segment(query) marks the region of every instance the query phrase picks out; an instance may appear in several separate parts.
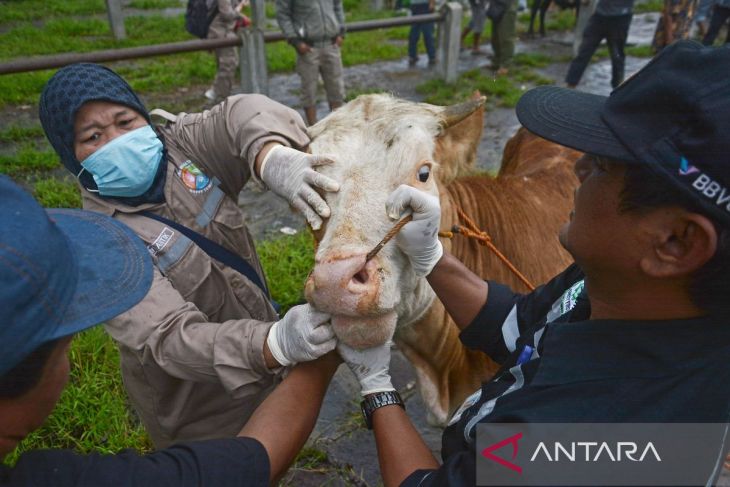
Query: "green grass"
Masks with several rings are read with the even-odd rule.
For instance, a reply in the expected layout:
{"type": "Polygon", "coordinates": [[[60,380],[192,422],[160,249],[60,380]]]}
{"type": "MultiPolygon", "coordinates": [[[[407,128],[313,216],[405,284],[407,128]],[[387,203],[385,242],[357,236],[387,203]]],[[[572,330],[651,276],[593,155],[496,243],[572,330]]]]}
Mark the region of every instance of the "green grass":
{"type": "Polygon", "coordinates": [[[93,14],[102,14],[106,12],[104,0],[25,0],[21,1],[17,0],[5,0],[0,5],[0,23],[50,18],[60,16],[86,15],[93,14]]]}
{"type": "Polygon", "coordinates": [[[78,186],[74,183],[54,178],[45,178],[36,181],[34,184],[34,195],[42,206],[52,208],[81,208],[81,196],[78,186]]]}
{"type": "MultiPolygon", "coordinates": [[[[0,5],[0,23],[5,23],[40,20],[46,20],[61,17],[96,15],[106,15],[106,5],[104,0],[4,0],[0,5]]],[[[133,0],[123,8],[131,8],[144,10],[181,7],[186,5],[178,0],[133,0]]]]}
{"type": "Polygon", "coordinates": [[[184,8],[185,4],[180,2],[179,0],[132,0],[126,7],[130,8],[143,9],[156,9],[173,8],[177,7],[180,8],[184,8]]]}
{"type": "Polygon", "coordinates": [[[151,444],[141,425],[130,412],[119,370],[119,354],[114,344],[101,327],[96,327],[77,335],[72,344],[70,353],[71,371],[70,380],[55,409],[43,426],[24,440],[18,448],[6,458],[5,463],[14,464],[21,452],[41,448],[69,448],[81,452],[114,453],[126,448],[133,448],[140,451],[151,450],[151,444]]]}
{"type": "Polygon", "coordinates": [[[662,11],[664,4],[664,0],[641,0],[636,2],[634,6],[634,13],[658,12],[662,11]]]}
{"type": "Polygon", "coordinates": [[[625,53],[630,56],[644,58],[649,58],[654,56],[654,51],[650,45],[642,45],[638,46],[630,46],[625,48],[625,53]]]}
{"type": "Polygon", "coordinates": [[[59,159],[54,151],[37,151],[29,142],[23,142],[15,154],[11,155],[0,155],[0,173],[13,177],[17,177],[22,175],[52,170],[59,166],[59,159]]]}
{"type": "Polygon", "coordinates": [[[32,138],[46,137],[40,124],[29,126],[23,126],[12,124],[0,130],[0,142],[17,142],[32,138]]]}
{"type": "Polygon", "coordinates": [[[538,54],[520,54],[515,56],[514,63],[507,76],[495,76],[489,71],[482,69],[474,69],[461,74],[455,82],[450,84],[438,79],[432,79],[421,84],[416,87],[417,92],[423,94],[426,102],[438,105],[449,105],[466,99],[476,90],[487,96],[490,103],[505,107],[514,107],[526,89],[532,86],[555,83],[552,79],[545,77],[532,70],[533,67],[544,67],[552,61],[549,56],[538,54]]]}
{"type": "Polygon", "coordinates": [[[273,297],[282,307],[281,312],[282,314],[292,306],[300,303],[303,299],[303,285],[314,264],[314,241],[312,235],[307,231],[303,231],[293,236],[285,236],[270,240],[257,243],[257,251],[273,297]]]}

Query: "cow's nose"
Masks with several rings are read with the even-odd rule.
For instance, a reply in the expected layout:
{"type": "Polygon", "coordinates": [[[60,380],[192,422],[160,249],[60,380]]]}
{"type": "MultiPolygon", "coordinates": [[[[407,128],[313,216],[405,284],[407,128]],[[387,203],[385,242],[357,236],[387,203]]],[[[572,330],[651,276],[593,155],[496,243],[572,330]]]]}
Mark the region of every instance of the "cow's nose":
{"type": "Polygon", "coordinates": [[[365,262],[365,254],[361,254],[342,258],[324,260],[316,263],[313,273],[314,283],[317,288],[325,288],[335,286],[356,293],[365,291],[371,281],[377,273],[377,266],[375,259],[365,262]]]}
{"type": "Polygon", "coordinates": [[[375,297],[379,287],[378,270],[379,266],[376,258],[366,262],[364,253],[341,258],[321,260],[317,262],[306,286],[307,298],[319,308],[332,313],[351,313],[362,306],[361,299],[366,296],[375,297]]]}
{"type": "Polygon", "coordinates": [[[364,256],[358,256],[353,263],[354,267],[356,270],[347,281],[347,288],[350,292],[357,293],[366,292],[369,287],[371,287],[371,281],[377,276],[377,265],[375,260],[364,262],[364,256]]]}

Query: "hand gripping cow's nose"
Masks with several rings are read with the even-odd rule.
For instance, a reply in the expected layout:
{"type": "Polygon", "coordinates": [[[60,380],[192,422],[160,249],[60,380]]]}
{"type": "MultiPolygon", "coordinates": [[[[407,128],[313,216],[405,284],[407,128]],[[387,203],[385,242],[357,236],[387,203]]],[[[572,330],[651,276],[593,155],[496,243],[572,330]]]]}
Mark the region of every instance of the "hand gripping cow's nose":
{"type": "Polygon", "coordinates": [[[400,249],[408,258],[417,276],[422,277],[428,275],[443,255],[443,248],[438,236],[441,217],[439,198],[410,186],[402,185],[390,194],[386,202],[386,210],[390,218],[395,220],[400,218],[405,214],[412,211],[413,219],[403,227],[396,237],[397,244],[400,249]]]}

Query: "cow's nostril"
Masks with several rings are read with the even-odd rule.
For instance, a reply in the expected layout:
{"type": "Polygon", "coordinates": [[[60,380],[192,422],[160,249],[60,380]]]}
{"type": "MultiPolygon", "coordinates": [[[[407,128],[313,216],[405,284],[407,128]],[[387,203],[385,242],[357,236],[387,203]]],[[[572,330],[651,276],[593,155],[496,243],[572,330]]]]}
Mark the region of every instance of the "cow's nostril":
{"type": "Polygon", "coordinates": [[[366,283],[368,280],[368,274],[365,268],[363,268],[354,275],[352,279],[356,282],[362,284],[366,283]]]}

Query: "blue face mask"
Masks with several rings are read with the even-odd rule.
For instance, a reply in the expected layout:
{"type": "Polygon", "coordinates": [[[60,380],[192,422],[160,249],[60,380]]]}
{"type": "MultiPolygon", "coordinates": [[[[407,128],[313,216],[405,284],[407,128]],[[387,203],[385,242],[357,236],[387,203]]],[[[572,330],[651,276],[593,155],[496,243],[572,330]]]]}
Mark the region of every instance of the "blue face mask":
{"type": "Polygon", "coordinates": [[[147,125],[136,129],[112,140],[100,148],[81,162],[82,169],[77,178],[85,170],[92,174],[99,191],[91,190],[103,196],[122,197],[133,197],[142,195],[150,188],[153,182],[162,157],[163,145],[151,125],[147,125]]]}

